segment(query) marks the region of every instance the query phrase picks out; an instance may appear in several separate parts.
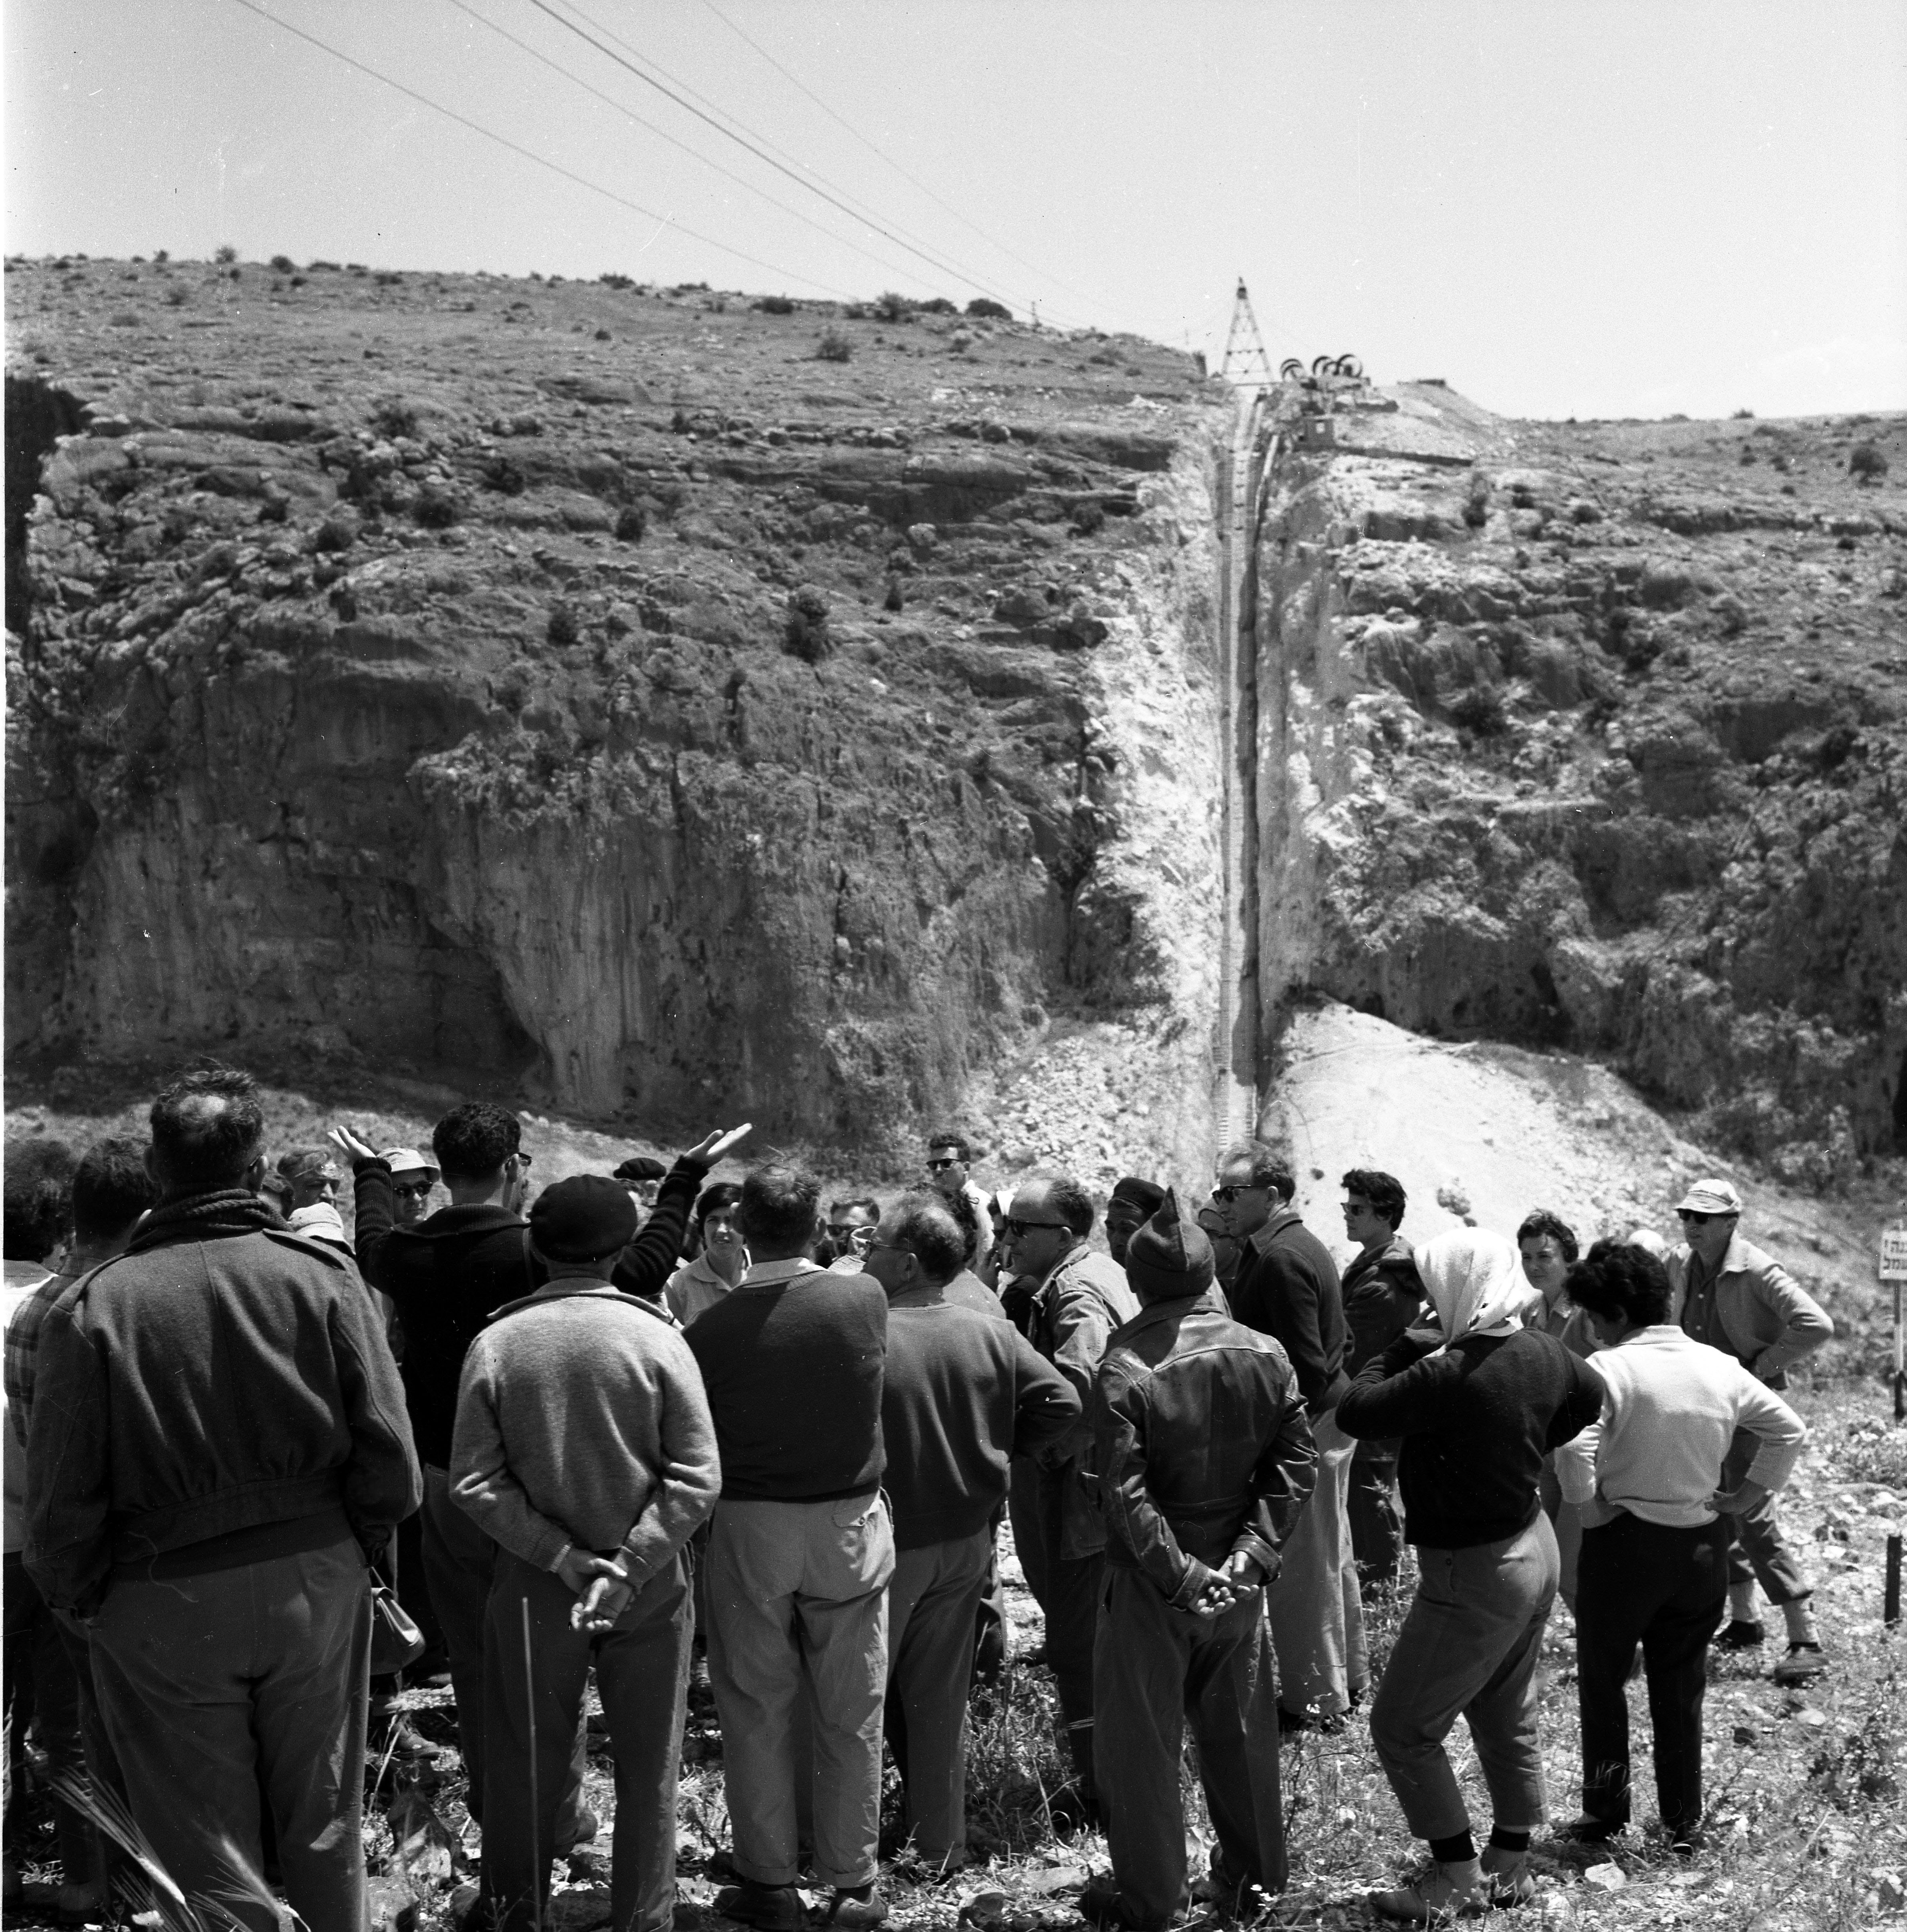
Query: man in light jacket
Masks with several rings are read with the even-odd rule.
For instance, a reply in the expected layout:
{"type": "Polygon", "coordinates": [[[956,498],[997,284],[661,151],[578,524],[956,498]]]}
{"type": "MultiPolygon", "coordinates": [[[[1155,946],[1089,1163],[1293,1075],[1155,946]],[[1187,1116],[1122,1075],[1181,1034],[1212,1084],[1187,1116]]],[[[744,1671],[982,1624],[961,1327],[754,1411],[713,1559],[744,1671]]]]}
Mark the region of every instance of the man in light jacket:
{"type": "MultiPolygon", "coordinates": [[[[1787,1371],[1833,1336],[1832,1320],[1776,1261],[1739,1234],[1741,1197],[1731,1183],[1714,1177],[1696,1181],[1677,1208],[1684,1239],[1666,1258],[1672,1297],[1671,1318],[1686,1335],[1734,1358],[1761,1382],[1778,1390],[1787,1387],[1787,1371]]],[[[1811,1612],[1811,1580],[1783,1538],[1772,1494],[1731,1518],[1734,1534],[1730,1556],[1729,1622],[1716,1640],[1718,1648],[1738,1649],[1760,1645],[1764,1632],[1754,1613],[1756,1581],[1784,1617],[1789,1647],[1773,1673],[1775,1682],[1791,1685],[1807,1682],[1824,1671],[1827,1663],[1811,1612]]],[[[1754,1437],[1738,1435],[1722,1472],[1722,1488],[1738,1489],[1758,1449],[1754,1437]]]]}
{"type": "Polygon", "coordinates": [[[695,1361],[676,1328],[610,1284],[624,1246],[637,1233],[638,1208],[620,1181],[584,1174],[559,1182],[542,1194],[529,1215],[529,1241],[549,1278],[531,1294],[502,1309],[470,1346],[461,1373],[449,1474],[452,1501],[500,1547],[486,1612],[483,1895],[503,1932],[543,1922],[561,1804],[589,1671],[593,1664],[615,1760],[617,1799],[611,1912],[618,1932],[665,1932],[674,1910],[675,1800],[694,1620],[683,1546],[713,1508],[721,1479],[713,1428],[695,1361]]]}

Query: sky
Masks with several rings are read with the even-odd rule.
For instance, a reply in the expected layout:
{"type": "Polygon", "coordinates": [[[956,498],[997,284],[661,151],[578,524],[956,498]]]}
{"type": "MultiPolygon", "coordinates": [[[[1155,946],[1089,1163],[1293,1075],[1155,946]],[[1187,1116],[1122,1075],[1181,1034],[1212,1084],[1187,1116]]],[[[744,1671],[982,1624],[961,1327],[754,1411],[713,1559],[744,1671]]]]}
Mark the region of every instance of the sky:
{"type": "Polygon", "coordinates": [[[1776,416],[1907,406],[1907,8],[1897,0],[5,0],[5,249],[11,253],[317,257],[392,268],[702,282],[761,293],[990,296],[1058,326],[1129,330],[1219,358],[1242,276],[1272,360],[1353,352],[1378,381],[1438,376],[1491,410],[1526,416],[1776,416]],[[296,28],[413,92],[413,98],[296,36],[296,28]]]}

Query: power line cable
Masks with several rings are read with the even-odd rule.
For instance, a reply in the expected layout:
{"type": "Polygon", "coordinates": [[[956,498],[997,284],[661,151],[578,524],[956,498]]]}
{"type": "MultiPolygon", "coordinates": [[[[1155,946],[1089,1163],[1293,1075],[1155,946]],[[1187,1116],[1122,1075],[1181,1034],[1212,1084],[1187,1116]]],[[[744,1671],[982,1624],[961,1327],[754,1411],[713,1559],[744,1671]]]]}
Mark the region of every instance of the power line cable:
{"type": "Polygon", "coordinates": [[[658,124],[641,116],[530,44],[481,14],[466,0],[449,0],[449,3],[560,76],[569,81],[633,122],[764,200],[782,213],[803,223],[830,241],[848,248],[879,266],[897,274],[908,275],[914,272],[836,232],[744,176],[700,152],[658,124]]]}
{"type": "MultiPolygon", "coordinates": [[[[993,295],[990,278],[977,276],[969,269],[951,264],[896,233],[883,223],[851,207],[839,193],[818,177],[812,180],[767,151],[761,138],[733,116],[728,116],[743,132],[736,132],[677,89],[686,86],[671,76],[659,80],[548,4],[548,0],[528,0],[530,4],[652,88],[807,190],[929,264],[941,274],[966,283],[984,295],[993,295]]],[[[577,6],[572,10],[598,34],[608,32],[577,6]]],[[[618,40],[626,48],[629,43],[618,40]]],[[[647,62],[646,55],[636,57],[647,62]]]]}
{"type": "Polygon", "coordinates": [[[1053,275],[1050,269],[1031,262],[988,232],[903,166],[898,160],[855,128],[710,0],[701,0],[704,6],[788,82],[861,145],[888,165],[902,178],[994,249],[1021,267],[1091,304],[1107,308],[1098,298],[1053,275]]]}
{"type": "Polygon", "coordinates": [[[797,280],[830,296],[851,301],[845,292],[759,258],[680,224],[671,217],[657,213],[476,122],[362,62],[267,10],[254,0],[233,0],[236,4],[422,105],[567,180],[680,234],[781,278],[797,280]]]}

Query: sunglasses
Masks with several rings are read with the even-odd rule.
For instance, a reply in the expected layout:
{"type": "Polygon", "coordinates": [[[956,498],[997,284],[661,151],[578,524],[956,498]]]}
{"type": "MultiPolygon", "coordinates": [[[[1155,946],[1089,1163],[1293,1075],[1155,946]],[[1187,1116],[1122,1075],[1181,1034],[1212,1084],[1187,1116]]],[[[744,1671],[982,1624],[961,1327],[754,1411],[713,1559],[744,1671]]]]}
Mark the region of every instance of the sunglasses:
{"type": "Polygon", "coordinates": [[[957,1157],[929,1158],[925,1164],[929,1172],[942,1172],[961,1163],[957,1157]]]}
{"type": "Polygon", "coordinates": [[[1018,1238],[1035,1229],[1066,1229],[1068,1224],[1046,1221],[1035,1221],[1017,1217],[1008,1216],[1003,1220],[1002,1226],[1003,1233],[1018,1238]]]}
{"type": "Polygon", "coordinates": [[[1701,1226],[1728,1218],[1725,1214],[1697,1212],[1691,1210],[1677,1210],[1680,1220],[1686,1224],[1701,1226]]]}
{"type": "Polygon", "coordinates": [[[432,1184],[428,1181],[410,1184],[398,1184],[394,1185],[394,1193],[400,1198],[413,1200],[426,1199],[431,1191],[432,1184]]]}
{"type": "Polygon", "coordinates": [[[1211,1199],[1222,1204],[1229,1204],[1244,1195],[1267,1190],[1262,1186],[1246,1184],[1243,1185],[1215,1187],[1211,1192],[1211,1199]]]}

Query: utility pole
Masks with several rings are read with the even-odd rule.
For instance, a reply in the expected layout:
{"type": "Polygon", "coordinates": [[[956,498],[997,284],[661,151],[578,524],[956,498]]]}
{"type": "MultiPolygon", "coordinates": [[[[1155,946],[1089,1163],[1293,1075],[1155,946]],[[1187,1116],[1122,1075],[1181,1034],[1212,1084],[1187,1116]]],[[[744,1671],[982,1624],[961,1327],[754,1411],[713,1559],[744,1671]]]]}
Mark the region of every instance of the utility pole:
{"type": "Polygon", "coordinates": [[[1245,284],[1241,277],[1238,284],[1227,340],[1220,373],[1221,380],[1236,382],[1242,386],[1270,388],[1274,380],[1273,372],[1258,328],[1245,284]]]}

